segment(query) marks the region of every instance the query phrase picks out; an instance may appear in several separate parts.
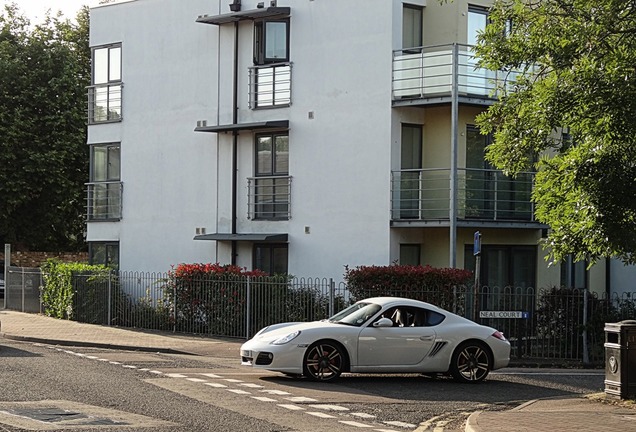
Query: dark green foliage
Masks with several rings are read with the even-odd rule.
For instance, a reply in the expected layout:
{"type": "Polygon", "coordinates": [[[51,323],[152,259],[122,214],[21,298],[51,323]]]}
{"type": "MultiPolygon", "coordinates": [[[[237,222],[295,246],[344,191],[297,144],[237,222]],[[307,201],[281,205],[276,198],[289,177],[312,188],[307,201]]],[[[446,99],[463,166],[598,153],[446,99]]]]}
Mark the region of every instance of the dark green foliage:
{"type": "Polygon", "coordinates": [[[537,155],[546,155],[534,166],[538,171],[533,195],[537,219],[551,227],[546,243],[553,259],[558,262],[570,253],[578,260],[588,259],[592,263],[602,257],[617,257],[628,263],[636,262],[636,128],[636,31],[636,3],[622,0],[569,1],[555,0],[530,1],[522,0],[497,0],[490,16],[491,23],[480,37],[477,53],[483,66],[493,70],[526,70],[525,74],[508,82],[506,87],[500,89],[501,100],[477,119],[483,133],[494,133],[494,143],[489,147],[487,157],[496,167],[512,175],[532,168],[537,155]],[[564,140],[560,132],[568,132],[564,140]]]}
{"type": "Polygon", "coordinates": [[[443,268],[434,268],[429,266],[392,265],[390,266],[360,266],[353,269],[346,268],[344,277],[352,297],[355,301],[370,297],[383,296],[395,296],[411,298],[432,303],[444,308],[452,309],[454,305],[453,287],[469,284],[473,275],[470,271],[461,269],[443,268]]]}
{"type": "Polygon", "coordinates": [[[15,5],[9,5],[0,14],[0,210],[0,242],[16,244],[20,248],[51,251],[62,250],[78,250],[84,247],[84,215],[85,200],[84,185],[88,177],[88,147],[86,143],[86,87],[90,82],[90,52],[88,42],[88,8],[80,10],[77,24],[55,17],[48,17],[43,23],[31,26],[15,5]]]}

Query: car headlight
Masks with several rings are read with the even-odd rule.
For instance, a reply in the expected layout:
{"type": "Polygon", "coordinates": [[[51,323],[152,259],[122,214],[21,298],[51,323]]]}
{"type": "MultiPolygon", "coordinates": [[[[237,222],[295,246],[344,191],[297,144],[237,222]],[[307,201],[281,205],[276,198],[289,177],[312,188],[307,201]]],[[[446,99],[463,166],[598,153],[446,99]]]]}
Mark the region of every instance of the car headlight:
{"type": "Polygon", "coordinates": [[[276,345],[280,345],[285,344],[289,342],[298,336],[301,332],[298,330],[280,338],[272,342],[272,344],[276,345]]]}

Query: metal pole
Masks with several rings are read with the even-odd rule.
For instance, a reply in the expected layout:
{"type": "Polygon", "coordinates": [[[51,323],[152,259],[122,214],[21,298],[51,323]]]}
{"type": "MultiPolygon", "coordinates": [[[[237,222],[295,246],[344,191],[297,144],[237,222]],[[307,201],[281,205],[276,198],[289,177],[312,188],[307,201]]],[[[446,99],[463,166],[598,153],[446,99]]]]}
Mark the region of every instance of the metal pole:
{"type": "Polygon", "coordinates": [[[449,235],[449,247],[450,251],[449,262],[449,267],[456,268],[457,228],[457,181],[458,125],[458,63],[459,61],[458,44],[453,44],[452,73],[451,106],[451,157],[450,182],[449,235]]]}
{"type": "Polygon", "coordinates": [[[3,309],[6,308],[7,301],[9,289],[8,290],[9,284],[9,268],[11,264],[11,244],[5,244],[4,247],[4,284],[3,309]]]}
{"type": "Polygon", "coordinates": [[[329,317],[335,315],[334,305],[335,289],[335,283],[333,279],[334,278],[330,278],[329,283],[330,290],[329,295],[329,317]]]}
{"type": "Polygon", "coordinates": [[[251,312],[251,277],[247,275],[246,307],[246,339],[250,339],[251,312]]]}
{"type": "Polygon", "coordinates": [[[589,364],[588,340],[587,336],[588,312],[587,313],[588,307],[588,289],[586,288],[584,289],[583,304],[583,330],[582,334],[583,362],[585,364],[589,364]]]}
{"type": "Polygon", "coordinates": [[[479,294],[480,276],[481,257],[479,253],[477,256],[476,254],[475,273],[475,280],[473,294],[473,321],[477,323],[478,313],[478,298],[479,294]]]}
{"type": "Polygon", "coordinates": [[[107,325],[110,326],[112,321],[112,271],[109,271],[108,276],[108,286],[107,284],[108,292],[108,315],[107,317],[108,321],[107,325]]]}

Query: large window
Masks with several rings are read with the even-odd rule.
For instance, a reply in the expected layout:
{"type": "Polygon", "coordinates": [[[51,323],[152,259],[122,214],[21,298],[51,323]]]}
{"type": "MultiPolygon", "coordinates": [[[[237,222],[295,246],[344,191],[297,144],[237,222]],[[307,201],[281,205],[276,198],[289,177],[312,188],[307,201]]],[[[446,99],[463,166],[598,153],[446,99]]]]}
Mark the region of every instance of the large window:
{"type": "Polygon", "coordinates": [[[401,156],[400,165],[401,171],[399,185],[399,218],[420,218],[421,196],[421,180],[423,133],[421,125],[409,124],[402,124],[401,135],[401,156]]]}
{"type": "Polygon", "coordinates": [[[421,245],[417,244],[400,244],[399,263],[402,265],[421,265],[421,245]]]}
{"type": "Polygon", "coordinates": [[[574,261],[573,255],[568,255],[561,264],[561,286],[568,288],[584,289],[588,287],[589,273],[587,269],[588,262],[584,260],[582,261],[574,261]]]}
{"type": "Polygon", "coordinates": [[[89,90],[89,123],[94,123],[121,120],[122,98],[122,94],[121,51],[121,44],[93,48],[92,53],[92,85],[89,90]]]}
{"type": "Polygon", "coordinates": [[[271,63],[279,63],[289,61],[289,20],[277,20],[275,21],[259,21],[254,23],[254,65],[261,65],[271,63]]]}
{"type": "Polygon", "coordinates": [[[98,264],[105,265],[114,269],[119,269],[119,242],[89,242],[89,264],[98,264]]]}
{"type": "Polygon", "coordinates": [[[122,184],[120,180],[120,146],[117,142],[112,144],[92,145],[90,153],[90,173],[89,194],[88,198],[89,206],[88,212],[89,220],[110,219],[117,219],[121,218],[122,197],[122,184]]]}
{"type": "Polygon", "coordinates": [[[423,9],[419,6],[404,4],[403,7],[403,32],[402,45],[403,49],[407,49],[421,47],[423,44],[423,29],[422,22],[423,24],[422,15],[423,9]]]}
{"type": "MultiPolygon", "coordinates": [[[[513,245],[483,245],[481,255],[481,273],[480,277],[481,285],[493,288],[503,288],[507,287],[522,288],[536,288],[537,254],[537,246],[513,245]]],[[[465,260],[464,267],[474,272],[475,268],[475,258],[473,254],[473,244],[465,245],[465,260]]]]}
{"type": "Polygon", "coordinates": [[[255,175],[250,186],[250,217],[257,219],[289,219],[290,193],[289,158],[289,141],[287,132],[256,135],[255,154],[255,175]]]}
{"type": "Polygon", "coordinates": [[[278,274],[286,274],[288,271],[288,244],[254,244],[254,268],[261,270],[271,275],[278,274]]]}

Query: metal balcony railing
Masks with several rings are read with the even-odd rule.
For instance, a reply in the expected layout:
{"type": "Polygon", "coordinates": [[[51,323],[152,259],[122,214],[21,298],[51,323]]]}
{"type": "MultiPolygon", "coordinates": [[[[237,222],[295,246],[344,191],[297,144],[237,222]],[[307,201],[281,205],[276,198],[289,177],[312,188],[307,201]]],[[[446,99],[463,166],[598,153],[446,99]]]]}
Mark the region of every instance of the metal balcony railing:
{"type": "Polygon", "coordinates": [[[292,63],[278,63],[266,65],[249,67],[249,109],[268,108],[283,107],[291,105],[291,79],[292,63]]]}
{"type": "MultiPolygon", "coordinates": [[[[534,173],[524,172],[514,178],[504,175],[500,170],[476,169],[457,169],[457,219],[465,220],[534,222],[534,207],[531,197],[534,181],[534,173]]],[[[415,169],[392,172],[392,194],[392,220],[449,220],[451,199],[450,185],[451,169],[415,169]]]]}
{"type": "Polygon", "coordinates": [[[88,87],[88,124],[92,124],[121,121],[122,117],[122,95],[123,83],[119,82],[117,83],[95,85],[88,87]]]}
{"type": "Polygon", "coordinates": [[[494,71],[477,67],[477,61],[470,45],[452,44],[449,45],[425,46],[393,51],[392,100],[426,98],[451,95],[454,79],[456,79],[458,94],[475,97],[490,99],[498,99],[497,89],[500,84],[512,84],[521,71],[494,71]]]}
{"type": "Polygon", "coordinates": [[[291,218],[291,176],[270,176],[266,177],[256,177],[248,178],[248,218],[252,219],[287,220],[291,218]]]}
{"type": "Polygon", "coordinates": [[[121,181],[108,181],[106,182],[95,182],[87,183],[87,218],[89,221],[110,220],[120,220],[122,216],[122,206],[123,184],[121,181]]]}

